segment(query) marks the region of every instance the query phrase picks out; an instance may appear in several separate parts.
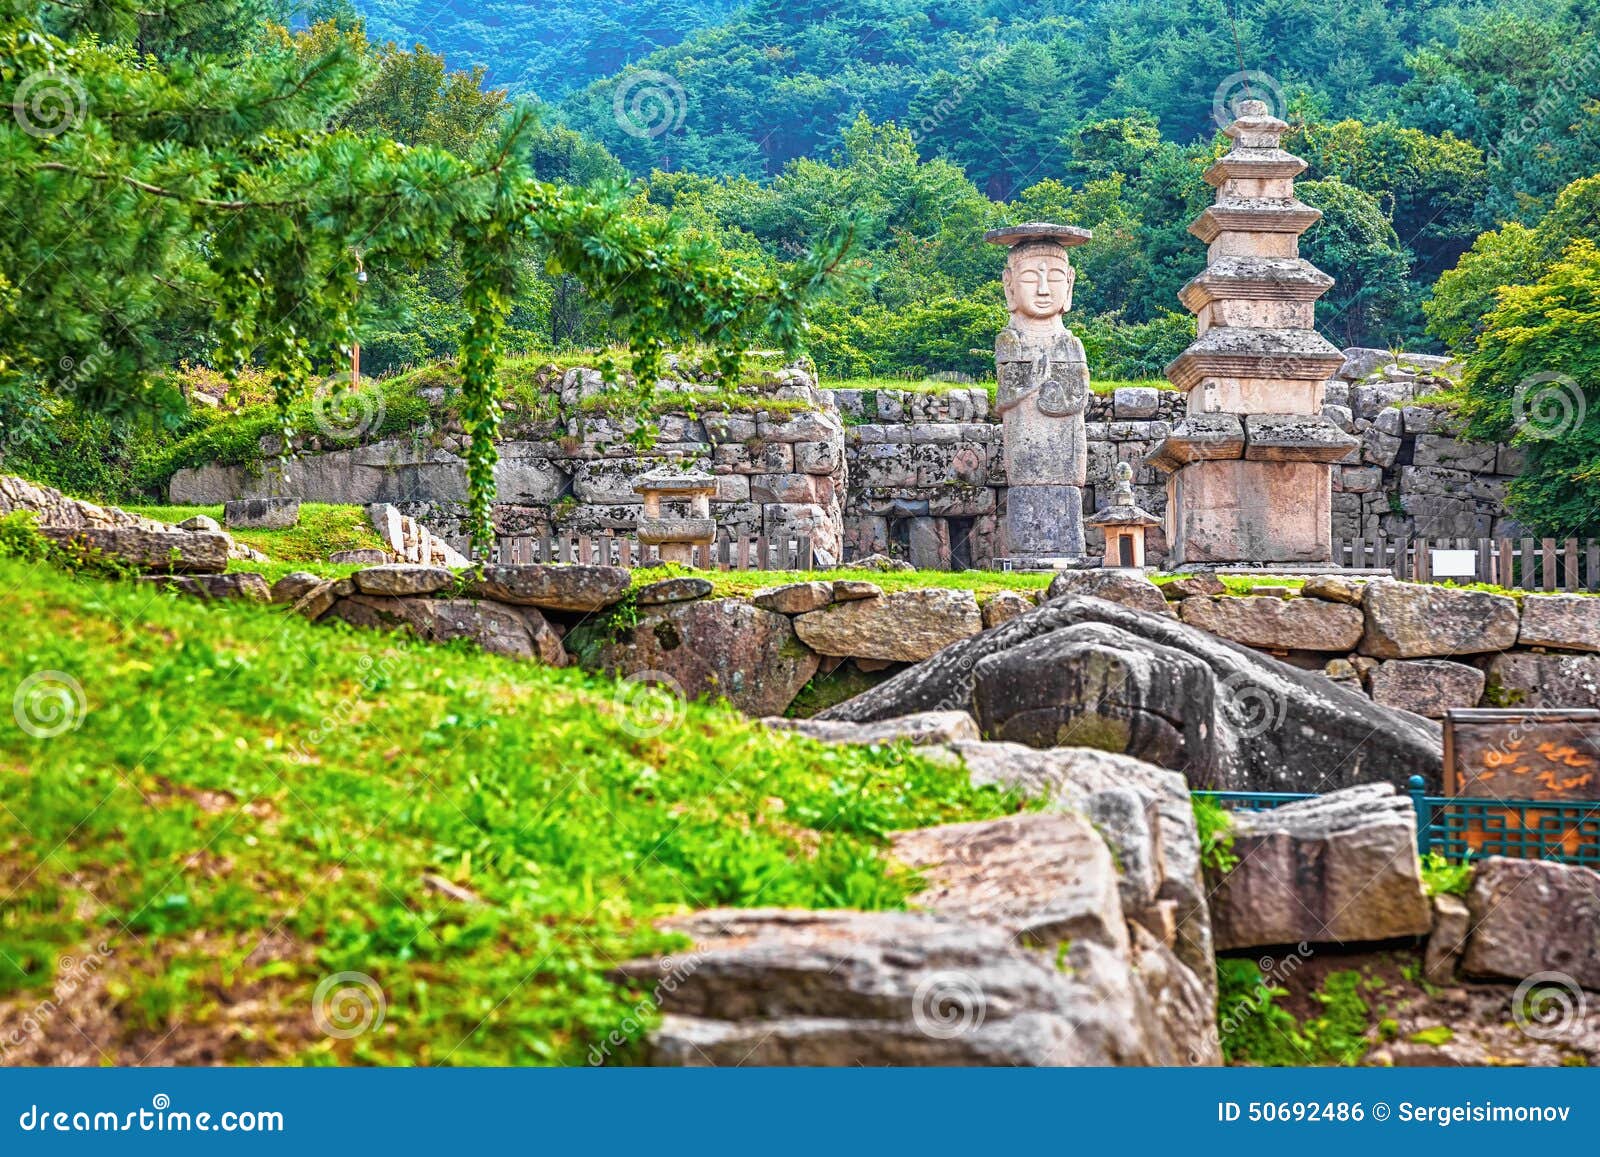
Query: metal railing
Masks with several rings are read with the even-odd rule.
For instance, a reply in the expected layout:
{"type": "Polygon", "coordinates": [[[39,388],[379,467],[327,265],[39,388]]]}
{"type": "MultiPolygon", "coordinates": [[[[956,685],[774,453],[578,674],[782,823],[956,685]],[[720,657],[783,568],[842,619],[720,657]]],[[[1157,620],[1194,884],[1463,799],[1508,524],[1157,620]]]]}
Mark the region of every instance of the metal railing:
{"type": "MultiPolygon", "coordinates": [[[[1406,788],[1415,809],[1420,854],[1437,853],[1447,860],[1461,862],[1492,856],[1538,859],[1600,868],[1600,801],[1519,800],[1427,795],[1422,776],[1411,776],[1406,788]]],[[[1191,794],[1209,800],[1230,811],[1261,812],[1303,799],[1315,798],[1315,793],[1197,791],[1191,794]]]]}

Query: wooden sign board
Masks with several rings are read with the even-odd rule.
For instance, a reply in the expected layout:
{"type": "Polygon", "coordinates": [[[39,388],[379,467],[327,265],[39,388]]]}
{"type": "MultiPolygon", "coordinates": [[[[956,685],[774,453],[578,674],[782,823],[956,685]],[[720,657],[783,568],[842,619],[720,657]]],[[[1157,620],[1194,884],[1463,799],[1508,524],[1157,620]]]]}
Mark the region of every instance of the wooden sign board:
{"type": "MultiPolygon", "coordinates": [[[[1449,709],[1443,727],[1445,795],[1454,797],[1587,804],[1600,800],[1600,709],[1449,709]]],[[[1593,822],[1575,824],[1546,809],[1525,813],[1518,809],[1494,809],[1465,822],[1459,834],[1473,849],[1501,855],[1540,854],[1528,845],[1562,848],[1569,856],[1576,853],[1578,844],[1592,842],[1593,822]]]]}

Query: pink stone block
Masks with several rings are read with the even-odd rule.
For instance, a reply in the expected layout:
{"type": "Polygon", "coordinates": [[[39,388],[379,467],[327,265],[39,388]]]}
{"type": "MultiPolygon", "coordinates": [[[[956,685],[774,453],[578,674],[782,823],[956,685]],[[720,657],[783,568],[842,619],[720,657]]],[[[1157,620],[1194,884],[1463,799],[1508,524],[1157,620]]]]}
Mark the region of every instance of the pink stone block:
{"type": "Polygon", "coordinates": [[[1328,466],[1319,463],[1234,460],[1208,460],[1185,466],[1169,478],[1167,532],[1172,545],[1172,563],[1325,563],[1331,561],[1331,480],[1328,466]]]}

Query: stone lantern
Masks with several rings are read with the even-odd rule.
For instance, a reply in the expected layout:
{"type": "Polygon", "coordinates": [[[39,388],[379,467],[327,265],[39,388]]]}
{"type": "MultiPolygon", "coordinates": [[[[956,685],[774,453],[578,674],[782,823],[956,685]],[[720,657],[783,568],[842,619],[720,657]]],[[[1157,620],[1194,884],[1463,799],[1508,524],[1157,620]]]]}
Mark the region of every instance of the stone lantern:
{"type": "Polygon", "coordinates": [[[715,476],[695,471],[682,472],[666,468],[658,468],[640,476],[634,483],[634,490],[642,496],[643,512],[637,527],[638,537],[642,546],[657,545],[660,561],[693,564],[695,547],[704,548],[703,560],[710,565],[717,524],[711,515],[709,503],[717,488],[715,476]],[[687,500],[689,510],[687,516],[663,515],[662,500],[687,500]]]}
{"type": "Polygon", "coordinates": [[[1102,528],[1105,537],[1104,566],[1108,568],[1123,568],[1142,569],[1145,565],[1145,540],[1148,527],[1160,525],[1160,519],[1136,505],[1132,489],[1133,468],[1126,462],[1119,462],[1115,469],[1116,484],[1110,504],[1086,520],[1088,524],[1102,528]]]}

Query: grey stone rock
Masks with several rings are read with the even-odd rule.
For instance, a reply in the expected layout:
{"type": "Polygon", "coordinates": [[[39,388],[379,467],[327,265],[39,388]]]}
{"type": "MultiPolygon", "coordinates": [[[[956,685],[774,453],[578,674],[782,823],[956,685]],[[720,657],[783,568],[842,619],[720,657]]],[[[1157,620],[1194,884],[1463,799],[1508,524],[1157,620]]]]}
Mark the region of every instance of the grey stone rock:
{"type": "MultiPolygon", "coordinates": [[[[1320,791],[1375,780],[1390,781],[1397,766],[1424,777],[1436,791],[1440,786],[1441,744],[1439,725],[1412,715],[1384,708],[1312,671],[1304,671],[1186,625],[1091,598],[1068,598],[1052,601],[978,637],[954,644],[941,653],[818,715],[823,718],[865,722],[925,710],[975,707],[978,665],[1043,635],[1093,623],[1115,628],[1120,635],[1067,634],[1056,653],[1098,661],[1103,652],[1121,649],[1166,679],[1191,670],[1170,652],[1193,656],[1210,669],[1213,686],[1210,697],[1184,703],[1182,714],[1136,723],[1130,718],[1115,720],[1100,735],[1106,741],[1149,735],[1166,742],[1174,733],[1208,736],[1202,751],[1185,750],[1184,772],[1196,787],[1240,790],[1320,791]],[[1074,640],[1099,643],[1087,649],[1070,646],[1074,640]]],[[[995,675],[1025,684],[1039,677],[1039,669],[1016,663],[988,668],[995,675]]],[[[1090,710],[1093,701],[1064,703],[1065,712],[1090,710]]],[[[987,693],[997,713],[1005,708],[999,691],[987,693]]],[[[1069,675],[1050,676],[1065,689],[1069,675]]],[[[1131,709],[1138,705],[1125,697],[1118,702],[1131,709]]]]}
{"type": "Polygon", "coordinates": [[[402,597],[432,594],[452,585],[455,576],[446,568],[412,564],[393,563],[357,571],[351,577],[358,591],[364,594],[402,597]]]}
{"type": "Polygon", "coordinates": [[[259,574],[248,571],[224,574],[190,574],[145,576],[140,582],[194,597],[211,600],[244,600],[264,603],[270,601],[270,591],[264,578],[259,574]]]}
{"type": "Polygon", "coordinates": [[[1600,655],[1546,654],[1528,652],[1508,652],[1493,656],[1487,670],[1488,686],[1495,689],[1500,701],[1526,708],[1600,707],[1600,655]]]}
{"type": "Polygon", "coordinates": [[[1464,949],[1471,925],[1469,909],[1461,898],[1447,893],[1432,896],[1433,921],[1424,955],[1424,975],[1430,983],[1442,986],[1454,984],[1457,963],[1464,949]]]}
{"type": "Polygon", "coordinates": [[[1408,711],[1433,719],[1442,719],[1449,708],[1456,707],[1476,707],[1482,697],[1486,680],[1485,671],[1475,667],[1445,660],[1405,660],[1391,659],[1380,663],[1369,675],[1369,690],[1374,701],[1385,706],[1408,711]]]}
{"type": "Polygon", "coordinates": [[[1566,650],[1590,652],[1600,651],[1600,598],[1577,595],[1543,595],[1529,594],[1522,599],[1520,632],[1517,640],[1520,646],[1538,646],[1566,650]]]}
{"type": "Polygon", "coordinates": [[[1186,599],[1179,605],[1182,621],[1229,640],[1260,649],[1342,652],[1352,649],[1360,640],[1364,626],[1363,613],[1356,607],[1314,599],[1294,598],[1220,596],[1186,599]]]}
{"type": "Polygon", "coordinates": [[[710,581],[702,578],[689,576],[677,576],[641,586],[635,593],[636,602],[640,606],[657,606],[690,601],[704,598],[710,595],[714,588],[710,581]]]}
{"type": "Polygon", "coordinates": [[[1064,570],[1053,578],[1045,594],[1046,602],[1069,597],[1093,597],[1152,614],[1170,615],[1174,612],[1168,606],[1161,588],[1146,578],[1117,569],[1064,570]]]}
{"type": "Polygon", "coordinates": [[[838,603],[795,617],[795,629],[801,641],[820,654],[908,662],[924,660],[953,642],[975,635],[983,629],[981,614],[972,591],[943,589],[923,589],[887,593],[879,598],[838,603]]]}
{"type": "Polygon", "coordinates": [[[319,586],[325,581],[319,576],[309,572],[300,571],[291,573],[280,578],[270,587],[270,601],[275,604],[293,603],[319,586]]]}
{"type": "Polygon", "coordinates": [[[358,548],[331,552],[327,560],[330,564],[347,565],[379,566],[393,561],[393,555],[387,551],[375,548],[358,548]]]}
{"type": "Polygon", "coordinates": [[[225,570],[229,559],[230,540],[227,535],[173,530],[152,530],[131,526],[108,527],[84,526],[64,527],[40,526],[41,534],[59,543],[117,560],[133,568],[153,572],[199,574],[220,574],[225,570]]]}
{"type": "MultiPolygon", "coordinates": [[[[884,593],[877,584],[862,580],[835,580],[831,585],[834,602],[855,601],[880,597],[884,593]]],[[[862,567],[866,566],[863,562],[855,565],[862,567]]]]}
{"type": "Polygon", "coordinates": [[[1364,594],[1365,632],[1359,650],[1378,658],[1408,658],[1445,656],[1500,651],[1516,644],[1520,622],[1516,601],[1510,597],[1430,585],[1381,580],[1368,583],[1364,594]]]}
{"type": "Polygon", "coordinates": [[[1227,873],[1208,867],[1206,880],[1212,887],[1212,926],[1218,950],[1301,943],[1342,943],[1381,940],[1428,933],[1432,922],[1430,905],[1421,881],[1414,812],[1409,797],[1395,794],[1391,784],[1367,784],[1253,813],[1233,813],[1231,834],[1237,863],[1227,873]]]}
{"type": "Polygon", "coordinates": [[[224,502],[224,524],[231,529],[254,529],[271,530],[292,528],[298,524],[301,502],[300,498],[248,498],[224,502]]]}
{"type": "Polygon", "coordinates": [[[1005,590],[996,592],[981,603],[982,622],[985,629],[997,626],[1033,609],[1035,604],[1030,598],[1016,591],[1005,590]]]}
{"type": "Polygon", "coordinates": [[[480,575],[469,582],[468,591],[472,595],[512,604],[538,607],[543,609],[585,613],[599,611],[621,600],[630,587],[631,575],[627,568],[609,566],[534,564],[530,565],[491,565],[483,567],[480,575]]]}
{"type": "Polygon", "coordinates": [[[1501,977],[1518,981],[1542,972],[1561,972],[1586,989],[1600,989],[1600,875],[1588,868],[1546,861],[1490,857],[1477,863],[1467,901],[1472,926],[1461,961],[1462,972],[1472,977],[1501,977]]]}
{"type": "Polygon", "coordinates": [[[1149,387],[1118,387],[1113,392],[1113,414],[1118,421],[1127,420],[1150,419],[1158,417],[1160,412],[1160,395],[1157,389],[1149,387]]]}
{"type": "Polygon", "coordinates": [[[179,529],[190,531],[202,531],[212,533],[223,533],[223,527],[216,519],[203,515],[195,515],[176,524],[179,529]]]}
{"type": "Polygon", "coordinates": [[[971,715],[963,711],[932,711],[868,723],[851,723],[813,719],[790,719],[770,717],[762,721],[773,729],[790,731],[822,742],[865,745],[907,742],[917,746],[979,739],[977,726],[971,715]]]}
{"type": "Polygon", "coordinates": [[[1178,601],[1194,597],[1224,595],[1227,588],[1214,571],[1204,570],[1187,574],[1159,586],[1164,597],[1170,601],[1178,601]]]}
{"type": "Polygon", "coordinates": [[[828,582],[810,581],[757,590],[750,598],[753,604],[764,609],[790,615],[800,614],[819,609],[831,603],[834,597],[833,584],[828,582]]]}
{"type": "Polygon", "coordinates": [[[407,629],[426,642],[447,642],[464,638],[488,652],[523,659],[538,659],[551,666],[565,665],[566,657],[560,638],[537,611],[478,600],[394,597],[360,593],[338,599],[325,615],[358,627],[383,630],[407,629]]]}
{"type": "Polygon", "coordinates": [[[1303,598],[1316,599],[1359,607],[1363,602],[1365,583],[1338,575],[1312,575],[1307,578],[1300,589],[1303,598]]]}

